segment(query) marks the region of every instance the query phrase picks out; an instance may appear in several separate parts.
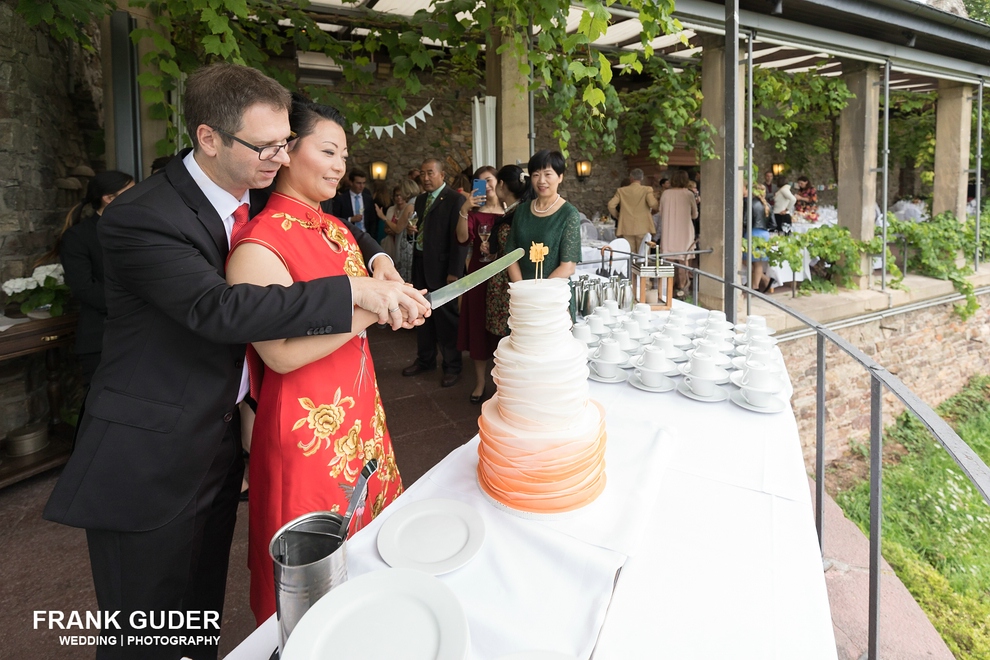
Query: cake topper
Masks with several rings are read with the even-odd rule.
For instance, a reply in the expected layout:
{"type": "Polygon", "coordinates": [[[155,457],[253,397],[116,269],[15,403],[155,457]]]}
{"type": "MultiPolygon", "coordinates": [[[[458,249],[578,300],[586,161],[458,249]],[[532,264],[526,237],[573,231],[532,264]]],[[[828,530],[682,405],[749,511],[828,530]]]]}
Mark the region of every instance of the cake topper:
{"type": "Polygon", "coordinates": [[[529,257],[532,262],[536,264],[536,279],[543,279],[543,264],[545,256],[549,254],[549,248],[540,243],[532,242],[531,245],[529,257]]]}

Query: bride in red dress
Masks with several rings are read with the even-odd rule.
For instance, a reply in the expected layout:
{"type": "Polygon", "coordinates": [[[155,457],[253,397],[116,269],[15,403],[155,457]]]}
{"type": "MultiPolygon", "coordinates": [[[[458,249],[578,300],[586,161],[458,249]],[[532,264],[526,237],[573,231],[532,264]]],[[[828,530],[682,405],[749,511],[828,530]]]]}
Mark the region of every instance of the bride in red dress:
{"type": "MultiPolygon", "coordinates": [[[[378,458],[379,468],[368,484],[368,506],[352,525],[353,531],[368,523],[402,491],[365,331],[368,326],[379,321],[377,315],[355,307],[350,333],[254,343],[248,352],[252,393],[258,402],[250,459],[249,539],[250,601],[259,625],[275,612],[273,569],[267,546],[275,532],[288,521],[311,511],[343,512],[361,469],[369,459],[378,458]]],[[[319,202],[333,197],[346,169],[347,148],[342,116],[334,109],[304,101],[294,101],[289,124],[297,137],[289,146],[290,163],[282,166],[274,192],[264,210],[235,237],[227,270],[228,282],[282,286],[332,275],[368,276],[363,257],[348,227],[336,218],[321,212],[319,202]]]]}

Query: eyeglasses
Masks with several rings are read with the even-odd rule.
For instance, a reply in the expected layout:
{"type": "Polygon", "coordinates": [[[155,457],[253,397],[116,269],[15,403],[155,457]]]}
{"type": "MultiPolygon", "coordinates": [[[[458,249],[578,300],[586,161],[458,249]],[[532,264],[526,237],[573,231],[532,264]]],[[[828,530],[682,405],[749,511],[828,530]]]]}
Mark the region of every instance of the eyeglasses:
{"type": "Polygon", "coordinates": [[[252,150],[258,153],[259,159],[263,161],[271,160],[276,157],[280,150],[287,148],[290,142],[298,136],[294,132],[290,132],[290,139],[285,143],[260,147],[247,142],[220,128],[213,127],[213,129],[252,150]]]}

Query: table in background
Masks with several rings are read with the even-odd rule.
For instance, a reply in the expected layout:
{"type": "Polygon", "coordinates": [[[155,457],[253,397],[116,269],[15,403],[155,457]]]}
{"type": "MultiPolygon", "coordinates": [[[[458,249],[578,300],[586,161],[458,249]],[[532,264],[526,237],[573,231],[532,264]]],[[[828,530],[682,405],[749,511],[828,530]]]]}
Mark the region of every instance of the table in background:
{"type": "Polygon", "coordinates": [[[58,415],[61,398],[60,388],[57,377],[59,362],[58,349],[73,344],[78,315],[74,313],[47,319],[35,319],[15,325],[0,333],[0,361],[40,352],[46,352],[47,389],[50,411],[49,445],[42,450],[25,456],[9,457],[4,454],[0,463],[0,488],[8,486],[39,473],[66,463],[71,452],[71,442],[74,429],[58,422],[58,415]]]}
{"type": "MultiPolygon", "coordinates": [[[[773,416],[748,412],[727,401],[715,404],[694,402],[674,392],[651,395],[625,383],[610,385],[591,382],[591,395],[604,406],[610,430],[609,447],[622,447],[623,437],[612,437],[612,429],[662,424],[677,445],[659,475],[658,496],[651,502],[629,500],[629,507],[650,511],[641,539],[624,558],[598,637],[593,660],[625,660],[642,657],[731,660],[834,660],[836,656],[828,599],[797,427],[791,408],[773,416]]],[[[385,567],[374,547],[383,519],[413,501],[460,494],[440,485],[437,475],[455,465],[470,467],[464,456],[473,446],[456,449],[395,501],[383,514],[349,542],[348,568],[364,572],[370,567],[385,567]]],[[[467,615],[486,622],[480,638],[501,626],[509,635],[516,620],[554,609],[553,593],[532,602],[532,612],[506,611],[493,606],[467,615]]],[[[272,617],[228,656],[229,660],[267,660],[277,638],[272,617]]],[[[486,572],[485,580],[501,581],[506,595],[527,587],[477,562],[439,578],[458,592],[466,583],[461,571],[486,572]]],[[[538,524],[504,515],[516,537],[550,533],[538,524]]],[[[560,554],[556,579],[578,581],[585,576],[560,554]]],[[[470,658],[492,658],[502,654],[475,647],[470,658]]],[[[510,552],[498,558],[504,566],[520,560],[510,552]]],[[[476,506],[490,507],[484,500],[461,497],[476,506]]],[[[462,594],[463,601],[477,596],[462,594]]]]}

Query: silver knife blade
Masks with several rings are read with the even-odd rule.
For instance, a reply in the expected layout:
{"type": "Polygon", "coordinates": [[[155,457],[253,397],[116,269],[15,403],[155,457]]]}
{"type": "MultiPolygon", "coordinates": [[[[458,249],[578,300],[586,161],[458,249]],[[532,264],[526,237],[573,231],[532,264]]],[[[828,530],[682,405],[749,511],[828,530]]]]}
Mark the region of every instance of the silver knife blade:
{"type": "Polygon", "coordinates": [[[483,283],[521,258],[526,251],[522,248],[518,248],[504,256],[472,273],[468,274],[452,283],[427,294],[426,299],[431,303],[431,308],[435,309],[455,299],[476,286],[483,283]]]}

